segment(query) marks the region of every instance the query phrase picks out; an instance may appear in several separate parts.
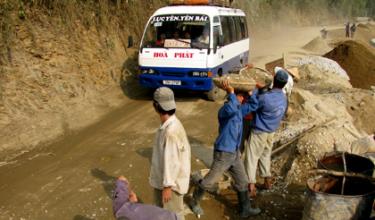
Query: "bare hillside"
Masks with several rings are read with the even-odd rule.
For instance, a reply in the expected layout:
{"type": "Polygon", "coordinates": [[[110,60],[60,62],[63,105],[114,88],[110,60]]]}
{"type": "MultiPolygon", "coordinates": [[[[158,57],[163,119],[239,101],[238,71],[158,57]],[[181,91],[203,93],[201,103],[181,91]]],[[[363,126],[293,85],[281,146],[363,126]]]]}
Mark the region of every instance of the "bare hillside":
{"type": "Polygon", "coordinates": [[[135,49],[127,48],[128,36],[132,35],[135,41],[139,40],[146,20],[154,8],[158,7],[159,1],[151,2],[148,7],[142,7],[142,2],[130,2],[117,5],[109,2],[97,4],[63,3],[47,3],[43,1],[39,2],[21,4],[13,1],[1,1],[1,17],[0,24],[2,32],[0,42],[0,131],[0,152],[11,149],[12,151],[25,150],[37,145],[54,139],[68,132],[76,130],[94,122],[113,107],[123,104],[126,99],[121,88],[121,84],[127,76],[127,69],[134,68],[135,58],[135,49]]]}

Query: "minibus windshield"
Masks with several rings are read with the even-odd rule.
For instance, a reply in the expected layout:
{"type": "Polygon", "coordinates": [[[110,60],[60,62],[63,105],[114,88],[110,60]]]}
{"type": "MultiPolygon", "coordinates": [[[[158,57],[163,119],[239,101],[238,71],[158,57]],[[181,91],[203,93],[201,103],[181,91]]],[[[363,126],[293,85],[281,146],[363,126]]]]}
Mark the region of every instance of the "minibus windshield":
{"type": "Polygon", "coordinates": [[[210,40],[210,24],[208,15],[189,14],[183,15],[179,14],[177,15],[160,15],[152,17],[149,23],[145,32],[141,46],[143,48],[201,48],[199,49],[209,48],[210,40]]]}

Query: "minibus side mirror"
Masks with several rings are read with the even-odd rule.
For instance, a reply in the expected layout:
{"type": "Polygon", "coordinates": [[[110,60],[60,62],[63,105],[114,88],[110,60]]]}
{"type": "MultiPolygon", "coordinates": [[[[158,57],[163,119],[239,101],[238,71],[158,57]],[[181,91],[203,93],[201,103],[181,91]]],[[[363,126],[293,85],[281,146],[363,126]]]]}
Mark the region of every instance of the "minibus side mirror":
{"type": "Polygon", "coordinates": [[[130,48],[134,46],[134,43],[133,36],[128,36],[128,48],[130,48]]]}

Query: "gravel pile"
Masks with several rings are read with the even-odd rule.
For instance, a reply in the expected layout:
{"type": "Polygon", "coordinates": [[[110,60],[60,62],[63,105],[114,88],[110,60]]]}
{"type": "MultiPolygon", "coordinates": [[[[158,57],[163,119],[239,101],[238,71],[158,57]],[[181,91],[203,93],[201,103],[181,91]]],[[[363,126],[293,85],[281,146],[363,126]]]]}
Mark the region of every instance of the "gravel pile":
{"type": "Polygon", "coordinates": [[[318,56],[307,56],[305,57],[300,59],[298,63],[299,63],[299,67],[300,66],[307,64],[311,64],[315,66],[321,71],[334,73],[348,80],[350,79],[348,75],[344,69],[342,69],[340,65],[336,62],[330,59],[318,56]]]}

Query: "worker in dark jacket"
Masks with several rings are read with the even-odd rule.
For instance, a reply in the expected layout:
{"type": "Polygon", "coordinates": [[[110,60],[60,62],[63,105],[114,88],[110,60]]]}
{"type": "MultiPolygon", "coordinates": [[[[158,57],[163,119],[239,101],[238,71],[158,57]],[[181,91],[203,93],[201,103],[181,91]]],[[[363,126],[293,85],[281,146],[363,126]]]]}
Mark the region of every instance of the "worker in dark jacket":
{"type": "Polygon", "coordinates": [[[125,177],[120,176],[116,182],[116,186],[115,191],[113,197],[113,212],[116,219],[137,220],[176,220],[178,219],[175,213],[169,211],[158,207],[153,205],[148,205],[139,203],[135,193],[130,189],[129,183],[125,177]]]}
{"type": "Polygon", "coordinates": [[[281,121],[285,114],[287,109],[287,99],[282,90],[288,80],[288,74],[284,69],[280,69],[275,73],[273,87],[270,91],[258,95],[258,90],[255,90],[250,98],[250,102],[253,102],[254,118],[251,130],[250,135],[245,147],[245,160],[244,158],[245,168],[250,182],[249,186],[250,196],[256,196],[256,189],[255,185],[256,181],[256,173],[258,165],[259,164],[260,175],[265,179],[263,188],[270,189],[272,184],[271,169],[271,156],[273,144],[273,135],[280,125],[281,121]]]}
{"type": "Polygon", "coordinates": [[[216,191],[217,184],[219,180],[226,171],[228,170],[234,180],[234,187],[237,192],[239,207],[239,212],[240,216],[246,218],[260,213],[260,209],[251,207],[248,195],[248,181],[243,164],[239,147],[241,143],[243,116],[249,113],[252,108],[250,103],[241,104],[244,98],[244,93],[234,93],[234,88],[230,86],[228,82],[224,82],[222,86],[228,93],[228,99],[220,109],[218,113],[219,127],[219,134],[214,145],[214,149],[213,162],[207,175],[203,179],[199,180],[197,185],[193,193],[193,197],[190,206],[193,212],[198,216],[203,215],[203,211],[199,203],[202,198],[205,191],[216,191]]]}

